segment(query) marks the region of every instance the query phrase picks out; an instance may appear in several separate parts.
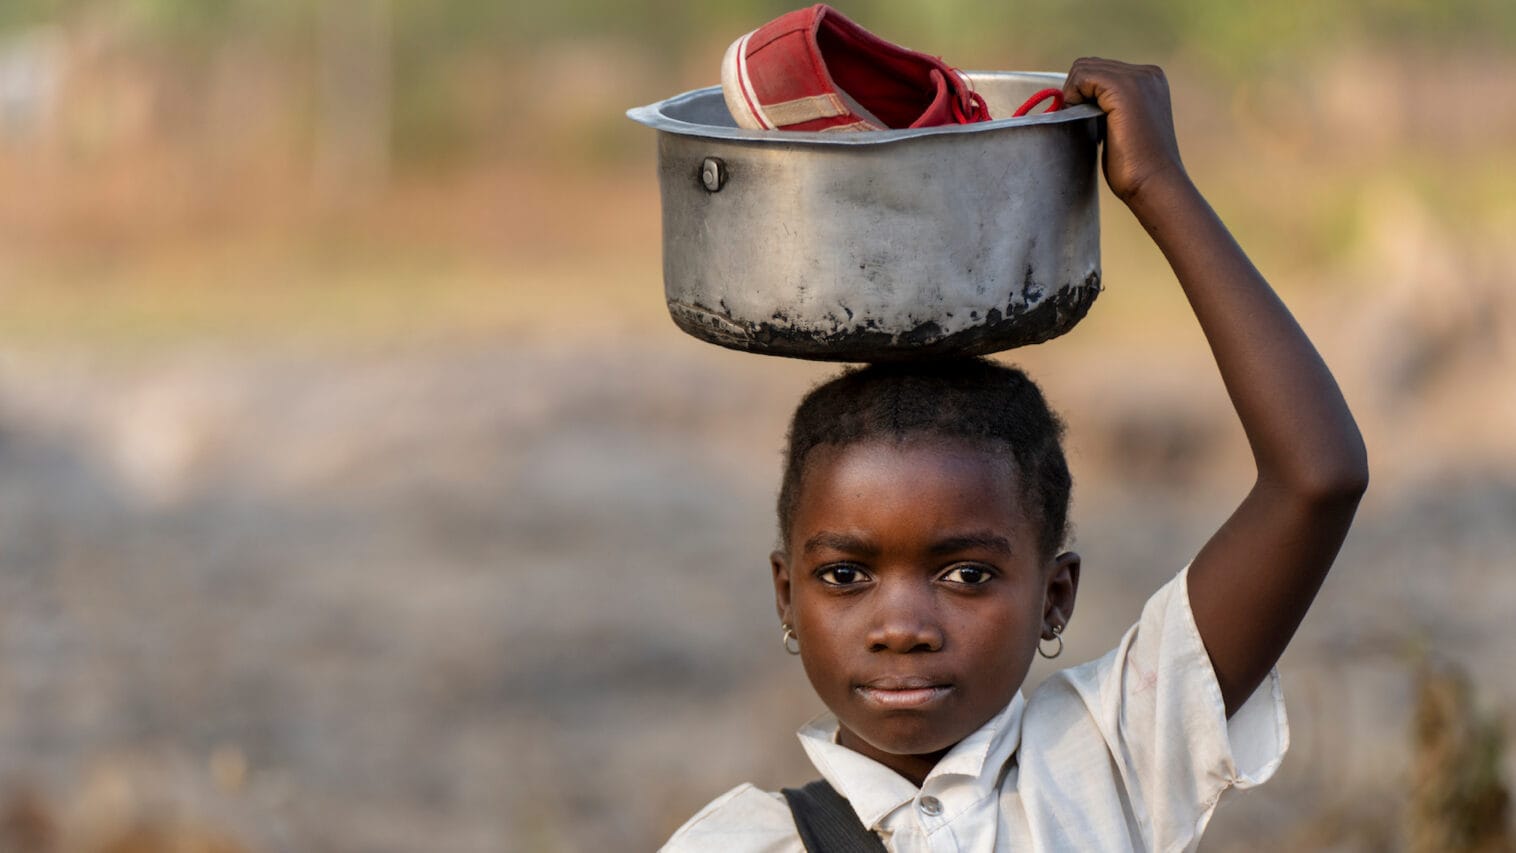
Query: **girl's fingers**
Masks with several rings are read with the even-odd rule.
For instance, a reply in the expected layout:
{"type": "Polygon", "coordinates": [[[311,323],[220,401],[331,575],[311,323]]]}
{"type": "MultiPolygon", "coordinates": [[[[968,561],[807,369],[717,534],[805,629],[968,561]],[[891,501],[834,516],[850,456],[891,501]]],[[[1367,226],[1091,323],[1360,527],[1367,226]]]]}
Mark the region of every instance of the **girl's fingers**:
{"type": "Polygon", "coordinates": [[[1106,73],[1110,70],[1112,62],[1096,57],[1081,57],[1074,62],[1067,76],[1063,92],[1065,104],[1069,105],[1090,102],[1098,103],[1100,94],[1105,87],[1102,83],[1106,73]]]}
{"type": "Polygon", "coordinates": [[[1063,93],[1065,105],[1084,103],[1085,99],[1082,89],[1084,74],[1084,68],[1089,58],[1080,58],[1073,63],[1066,77],[1063,93]]]}

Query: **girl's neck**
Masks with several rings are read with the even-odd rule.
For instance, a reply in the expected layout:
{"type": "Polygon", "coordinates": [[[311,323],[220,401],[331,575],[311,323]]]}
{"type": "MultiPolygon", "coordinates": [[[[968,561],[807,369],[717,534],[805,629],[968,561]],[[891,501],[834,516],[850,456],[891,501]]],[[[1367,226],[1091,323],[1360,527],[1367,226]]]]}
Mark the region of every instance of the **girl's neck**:
{"type": "Polygon", "coordinates": [[[844,725],[839,724],[839,730],[837,740],[839,744],[876,761],[894,771],[909,781],[918,788],[922,786],[926,777],[939,761],[951,748],[931,753],[916,755],[888,753],[871,746],[852,732],[844,725]]]}

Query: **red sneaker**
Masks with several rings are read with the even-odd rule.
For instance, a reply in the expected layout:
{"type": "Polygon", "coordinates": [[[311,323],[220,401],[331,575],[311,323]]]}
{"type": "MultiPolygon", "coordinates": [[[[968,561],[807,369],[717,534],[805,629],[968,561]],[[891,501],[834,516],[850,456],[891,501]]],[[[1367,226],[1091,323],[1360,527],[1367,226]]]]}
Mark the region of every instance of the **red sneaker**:
{"type": "Polygon", "coordinates": [[[870,33],[827,5],[821,4],[788,13],[737,39],[726,51],[722,68],[723,94],[730,113],[741,128],[807,131],[844,131],[923,127],[980,122],[991,119],[983,98],[973,91],[962,75],[938,58],[897,46],[870,33]]]}

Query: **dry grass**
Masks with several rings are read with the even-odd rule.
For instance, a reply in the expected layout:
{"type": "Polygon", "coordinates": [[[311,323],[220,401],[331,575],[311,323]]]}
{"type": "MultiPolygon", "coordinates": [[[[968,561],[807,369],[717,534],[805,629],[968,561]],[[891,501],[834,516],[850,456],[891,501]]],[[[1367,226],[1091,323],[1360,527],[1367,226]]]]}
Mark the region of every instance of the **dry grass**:
{"type": "Polygon", "coordinates": [[[1413,731],[1414,755],[1410,804],[1406,812],[1407,850],[1411,853],[1508,853],[1516,849],[1516,833],[1510,824],[1510,790],[1502,774],[1505,764],[1505,735],[1500,717],[1491,717],[1477,706],[1474,686],[1466,673],[1448,664],[1423,663],[1417,678],[1417,707],[1413,731]]]}

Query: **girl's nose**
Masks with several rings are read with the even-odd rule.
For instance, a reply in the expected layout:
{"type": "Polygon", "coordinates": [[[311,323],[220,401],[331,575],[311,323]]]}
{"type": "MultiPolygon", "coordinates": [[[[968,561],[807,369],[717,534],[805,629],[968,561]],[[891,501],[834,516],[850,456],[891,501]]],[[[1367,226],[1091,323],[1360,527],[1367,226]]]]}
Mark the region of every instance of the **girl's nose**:
{"type": "Polygon", "coordinates": [[[880,590],[879,606],[874,615],[867,638],[870,651],[889,651],[899,653],[922,651],[936,651],[942,648],[944,638],[929,597],[913,594],[909,590],[880,590]]]}

